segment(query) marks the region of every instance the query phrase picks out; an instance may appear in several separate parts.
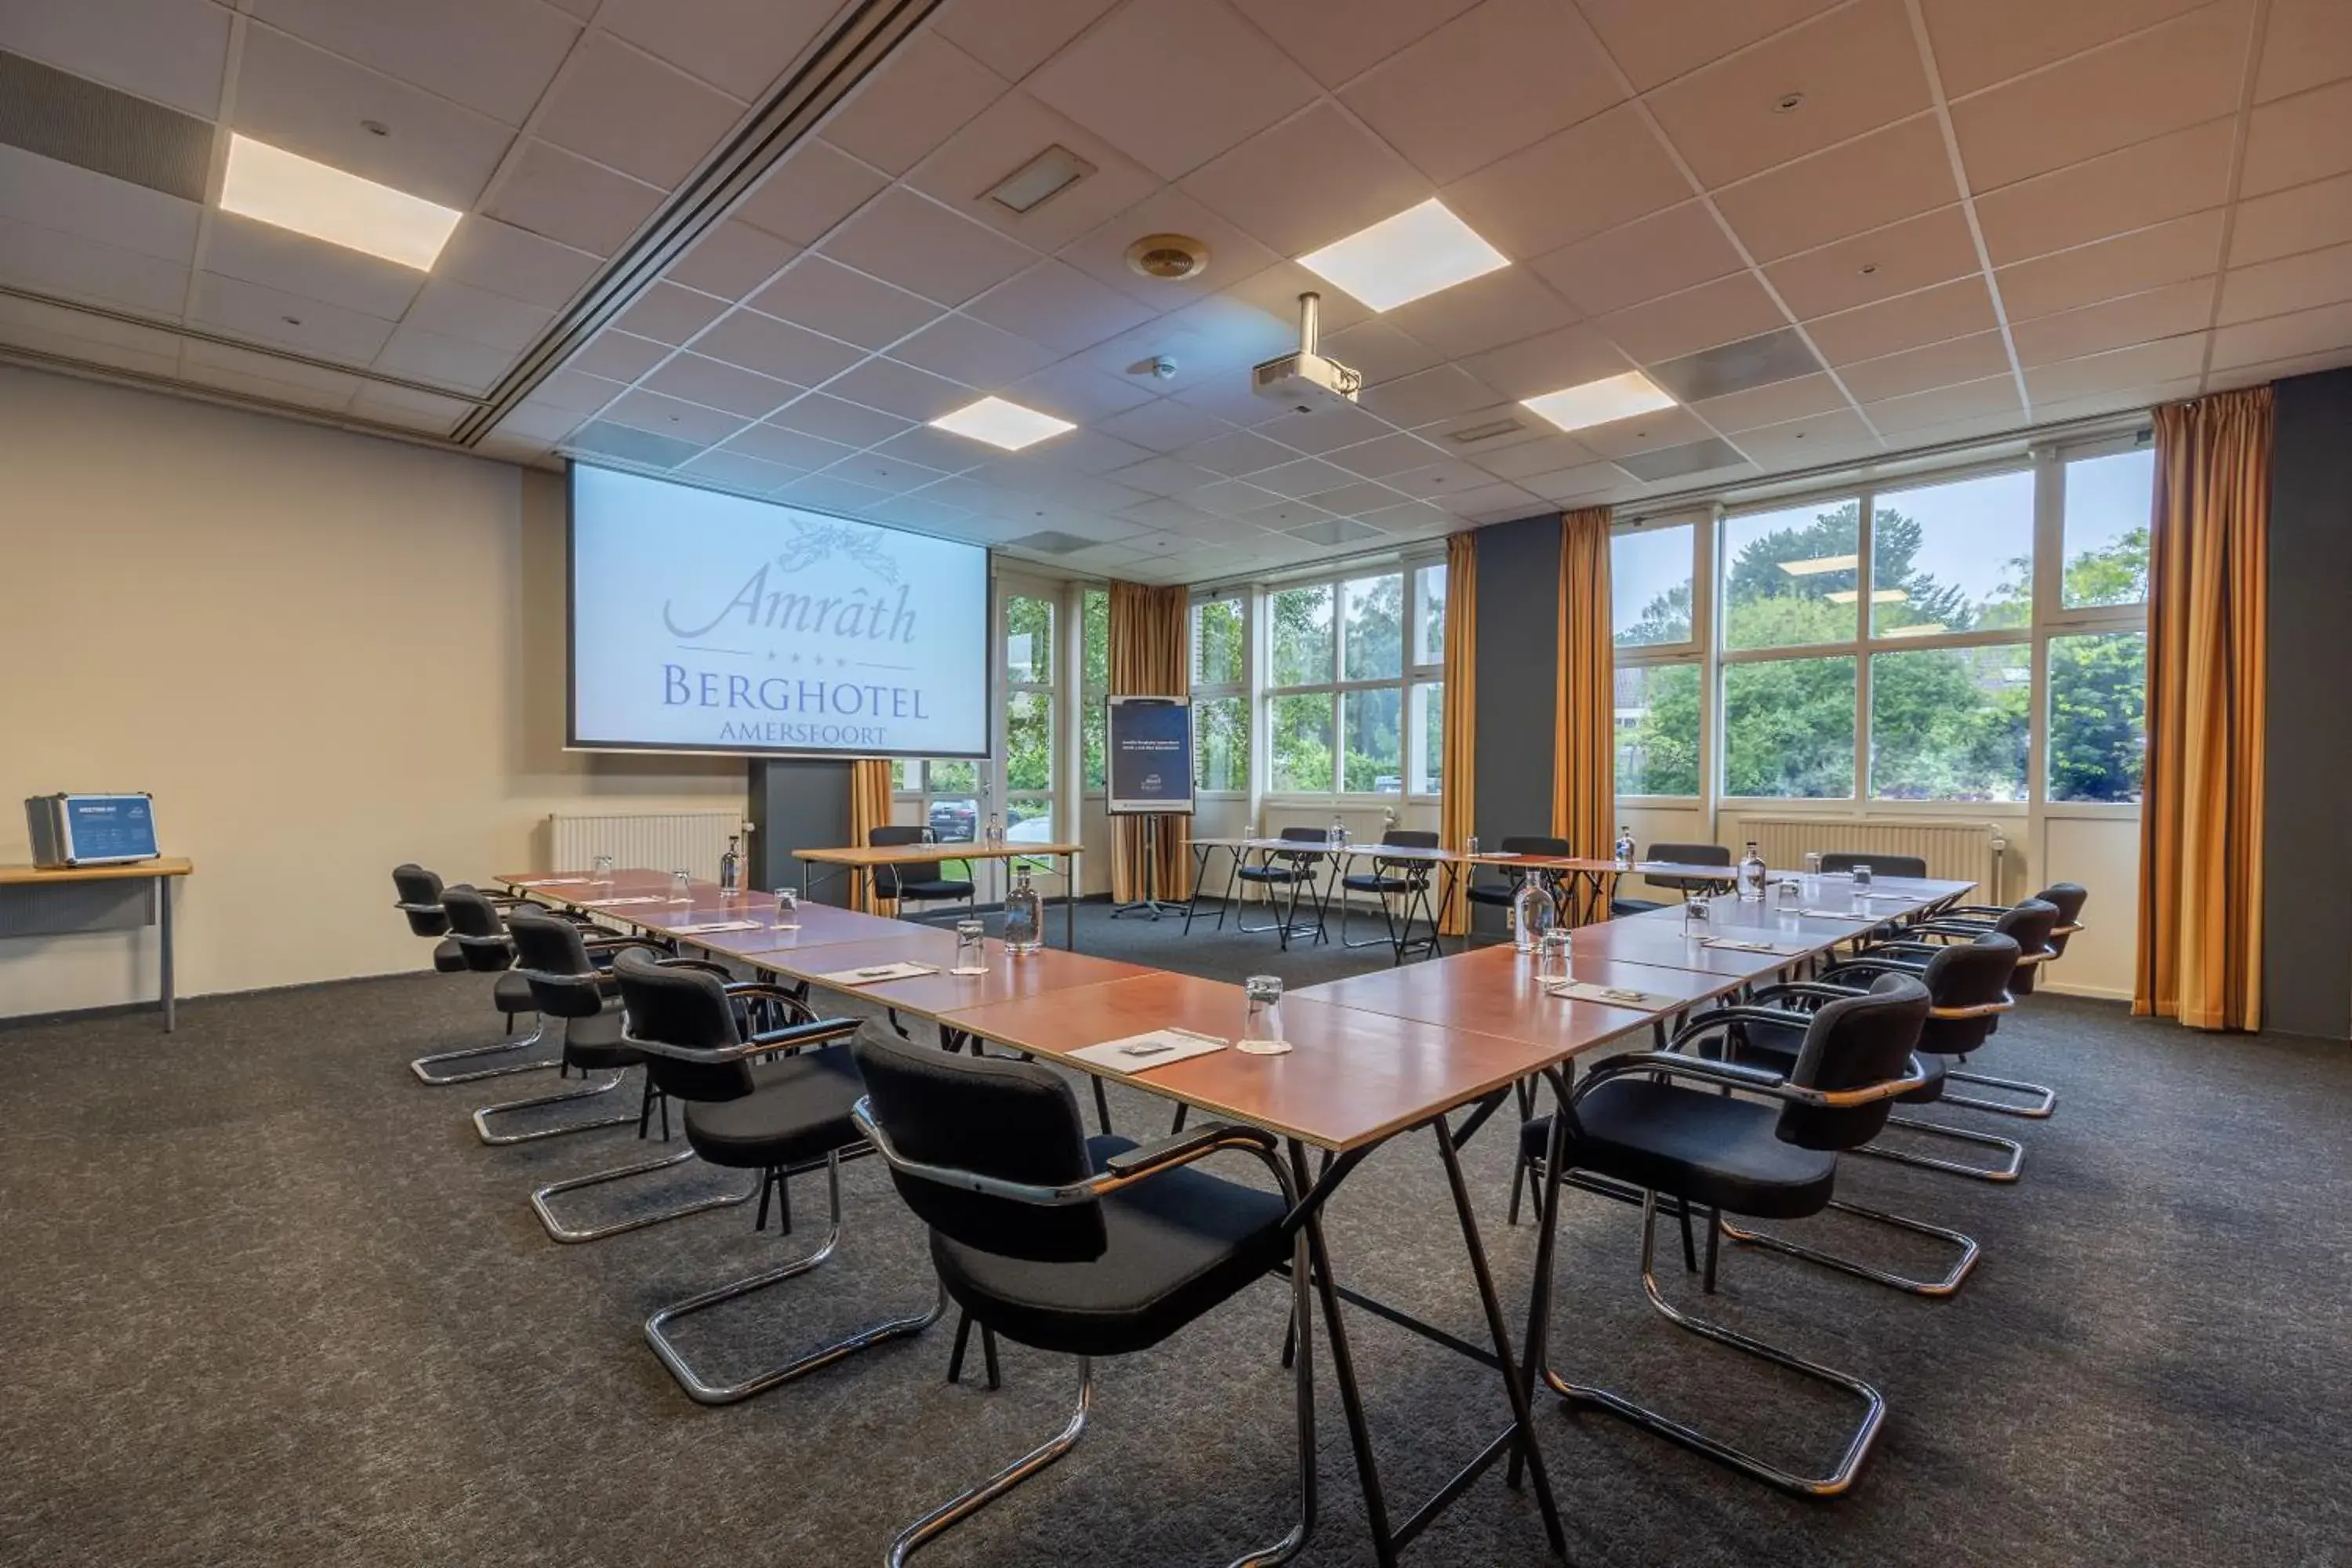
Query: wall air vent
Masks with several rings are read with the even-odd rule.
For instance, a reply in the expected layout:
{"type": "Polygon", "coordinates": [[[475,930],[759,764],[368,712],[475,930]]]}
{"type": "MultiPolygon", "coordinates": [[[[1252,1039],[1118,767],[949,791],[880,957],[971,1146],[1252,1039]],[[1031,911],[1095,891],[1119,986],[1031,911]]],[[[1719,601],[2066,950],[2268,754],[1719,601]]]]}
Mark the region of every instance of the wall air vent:
{"type": "Polygon", "coordinates": [[[198,204],[205,200],[215,129],[207,121],[163,107],[7,51],[0,49],[0,142],[198,204]]]}

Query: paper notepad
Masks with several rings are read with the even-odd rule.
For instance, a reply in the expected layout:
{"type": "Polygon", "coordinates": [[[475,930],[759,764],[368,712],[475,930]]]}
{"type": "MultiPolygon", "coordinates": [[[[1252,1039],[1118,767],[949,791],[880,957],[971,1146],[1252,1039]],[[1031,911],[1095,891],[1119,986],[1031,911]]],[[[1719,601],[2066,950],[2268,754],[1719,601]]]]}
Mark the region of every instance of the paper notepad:
{"type": "Polygon", "coordinates": [[[1139,1072],[1227,1048],[1229,1042],[1224,1038],[1174,1027],[1163,1028],[1078,1049],[1069,1053],[1074,1058],[1108,1070],[1127,1073],[1139,1072]]]}
{"type": "Polygon", "coordinates": [[[677,925],[666,928],[676,934],[686,935],[709,934],[762,929],[759,921],[749,920],[733,920],[677,925]]]}
{"type": "Polygon", "coordinates": [[[512,885],[523,888],[534,888],[586,885],[592,884],[595,879],[586,876],[576,877],[543,878],[516,880],[512,885]]]}
{"type": "Polygon", "coordinates": [[[1685,1006],[1688,999],[1641,992],[1636,989],[1605,986],[1591,981],[1572,981],[1546,986],[1547,994],[1555,997],[1649,1011],[1662,1011],[1685,1006]]]}
{"type": "Polygon", "coordinates": [[[642,895],[596,900],[598,907],[603,908],[621,907],[669,902],[667,899],[657,895],[642,895]]]}
{"type": "Polygon", "coordinates": [[[819,982],[835,988],[847,988],[939,973],[937,966],[910,962],[899,962],[887,964],[822,973],[815,977],[819,982]]]}
{"type": "Polygon", "coordinates": [[[1851,911],[1827,909],[1808,908],[1800,911],[1804,917],[1812,918],[1867,922],[1875,921],[1877,917],[1868,914],[1861,914],[1851,911]]]}
{"type": "Polygon", "coordinates": [[[1770,954],[1801,952],[1806,951],[1804,947],[1787,948],[1768,942],[1724,937],[1715,937],[1703,940],[1700,946],[1720,950],[1770,954]]]}

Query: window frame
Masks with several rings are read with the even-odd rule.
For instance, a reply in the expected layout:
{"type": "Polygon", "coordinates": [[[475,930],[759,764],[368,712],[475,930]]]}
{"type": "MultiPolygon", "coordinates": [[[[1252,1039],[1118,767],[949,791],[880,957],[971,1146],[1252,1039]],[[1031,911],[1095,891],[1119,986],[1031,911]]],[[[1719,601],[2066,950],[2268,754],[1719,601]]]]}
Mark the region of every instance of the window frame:
{"type": "Polygon", "coordinates": [[[1247,800],[1252,795],[1260,757],[1260,730],[1252,699],[1256,661],[1255,632],[1257,622],[1255,595],[1229,589],[1196,590],[1188,596],[1185,623],[1187,673],[1194,728],[1194,794],[1200,798],[1247,800]],[[1238,787],[1220,790],[1205,789],[1199,774],[1197,716],[1202,702],[1234,698],[1241,700],[1246,751],[1238,787]],[[1202,607],[1211,602],[1235,605],[1241,617],[1238,679],[1212,682],[1194,681],[1200,667],[1198,634],[1202,607]]]}
{"type": "Polygon", "coordinates": [[[1616,668],[1688,665],[1699,668],[1699,717],[1697,792],[1688,795],[1623,794],[1617,796],[1620,801],[1643,809],[1678,810],[1699,809],[1709,797],[1716,773],[1716,717],[1721,705],[1714,651],[1715,551],[1722,510],[1718,507],[1665,513],[1630,521],[1612,528],[1612,546],[1618,535],[1685,526],[1691,528],[1691,637],[1684,642],[1620,646],[1615,645],[1614,610],[1612,606],[1612,778],[1615,779],[1614,675],[1616,668]]]}
{"type": "Polygon", "coordinates": [[[1444,660],[1415,662],[1423,599],[1422,572],[1431,565],[1445,565],[1444,551],[1407,550],[1391,561],[1367,562],[1265,584],[1251,594],[1251,621],[1256,628],[1251,668],[1259,679],[1252,694],[1253,768],[1266,785],[1262,799],[1277,806],[1328,803],[1360,807],[1437,804],[1443,788],[1415,792],[1412,764],[1414,687],[1444,680],[1444,660]],[[1332,595],[1332,648],[1328,679],[1278,685],[1274,682],[1270,612],[1259,614],[1260,602],[1281,593],[1320,587],[1332,595]],[[1273,788],[1272,711],[1278,698],[1329,694],[1333,706],[1332,788],[1326,791],[1273,788]],[[1401,575],[1399,671],[1396,675],[1357,679],[1341,679],[1346,649],[1346,584],[1401,575]],[[1344,696],[1353,693],[1395,691],[1398,700],[1399,791],[1392,793],[1345,790],[1344,696]]]}

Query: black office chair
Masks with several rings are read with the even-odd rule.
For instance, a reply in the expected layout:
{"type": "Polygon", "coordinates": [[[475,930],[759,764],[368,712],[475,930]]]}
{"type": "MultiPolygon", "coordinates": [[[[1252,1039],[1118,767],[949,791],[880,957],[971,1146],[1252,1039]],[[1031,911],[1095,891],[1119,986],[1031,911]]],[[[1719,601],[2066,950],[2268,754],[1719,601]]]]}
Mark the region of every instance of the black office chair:
{"type": "Polygon", "coordinates": [[[1037,1349],[1079,1358],[1077,1409],[1055,1437],[900,1531],[885,1555],[891,1567],[1071,1450],[1084,1432],[1092,1397],[1092,1360],[1150,1350],[1286,1263],[1293,1320],[1301,1337],[1294,1359],[1301,1517],[1281,1542],[1239,1560],[1255,1565],[1286,1563],[1307,1543],[1316,1517],[1309,1260],[1305,1225],[1290,1223],[1298,1195],[1272,1134],[1252,1127],[1209,1124],[1140,1148],[1121,1137],[1086,1137],[1076,1100],[1066,1079],[1040,1065],[1002,1058],[965,1058],[870,1036],[853,1047],[867,1087],[855,1120],[890,1167],[900,1196],[930,1228],[931,1258],[949,1297],[987,1330],[1037,1349]],[[1277,1191],[1266,1191],[1185,1168],[1223,1149],[1245,1152],[1263,1162],[1277,1191]]]}
{"type": "Polygon", "coordinates": [[[1821,867],[1822,874],[1847,874],[1859,865],[1869,865],[1874,876],[1923,879],[1929,874],[1925,858],[1908,855],[1841,851],[1822,853],[1821,867]]]}
{"type": "Polygon", "coordinates": [[[709,973],[663,963],[640,949],[619,953],[614,964],[626,1012],[625,1043],[639,1052],[665,1096],[684,1102],[684,1132],[693,1152],[712,1166],[759,1173],[757,1229],[765,1229],[772,1195],[782,1235],[793,1231],[789,1177],[823,1168],[827,1177],[830,1226],[821,1245],[791,1262],[706,1291],[655,1312],[644,1324],[646,1342],[690,1397],[704,1405],[732,1404],[751,1397],[877,1343],[920,1331],[941,1316],[944,1291],[927,1310],[878,1323],[776,1367],[729,1383],[713,1383],[696,1371],[668,1334],[670,1325],[686,1317],[797,1277],[827,1260],[842,1236],[839,1161],[865,1141],[850,1114],[864,1089],[846,1041],[861,1027],[855,1018],[818,1018],[789,990],[766,984],[724,984],[709,973]],[[738,1006],[748,1000],[771,1026],[747,1032],[739,1026],[738,1006]],[[749,1058],[777,1053],[781,1058],[757,1066],[749,1058]]]}
{"type": "MultiPolygon", "coordinates": [[[[625,1043],[617,985],[608,967],[614,954],[626,948],[642,948],[662,958],[669,953],[646,939],[608,934],[587,935],[577,923],[542,910],[525,908],[509,913],[505,923],[516,953],[515,973],[526,981],[541,1018],[558,1019],[562,1031],[561,1078],[577,1070],[588,1083],[553,1094],[498,1103],[478,1109],[472,1118],[478,1139],[487,1145],[506,1146],[635,1122],[642,1138],[659,1097],[648,1074],[638,1110],[584,1121],[506,1132],[491,1131],[492,1117],[596,1098],[618,1089],[631,1068],[642,1065],[643,1057],[625,1043]]],[[[667,1135],[667,1106],[663,1107],[664,1137],[667,1135]]]]}
{"type": "Polygon", "coordinates": [[[1850,1488],[1885,1418],[1885,1396],[1867,1382],[1675,1309],[1659,1292],[1653,1269],[1655,1220],[1662,1192],[1685,1215],[1694,1206],[1750,1216],[1791,1219],[1816,1215],[1832,1203],[1838,1152],[1869,1143],[1884,1126],[1895,1100],[1924,1083],[1924,1071],[1911,1057],[1931,1005],[1925,985],[1909,975],[1888,975],[1865,994],[1827,1001],[1812,1015],[1792,1071],[1786,1073],[1684,1053],[1680,1047],[1731,1024],[1734,1008],[1704,1016],[1675,1036],[1674,1050],[1634,1052],[1601,1062],[1579,1084],[1563,1112],[1530,1121],[1522,1131],[1523,1146],[1542,1152],[1547,1173],[1528,1356],[1554,1391],[1571,1402],[1593,1405],[1783,1489],[1802,1495],[1832,1496],[1850,1488]],[[1571,1169],[1639,1188],[1643,1213],[1642,1279],[1650,1302],[1668,1321],[1698,1335],[1853,1394],[1864,1403],[1864,1415],[1831,1474],[1807,1478],[1781,1468],[1609,1390],[1571,1383],[1545,1363],[1560,1184],[1571,1169]]]}
{"type": "MultiPolygon", "coordinates": [[[[2070,937],[2085,929],[2080,916],[2087,899],[2087,889],[2074,882],[2055,882],[2027,900],[2047,903],[2059,912],[2045,942],[2046,958],[2028,966],[2017,987],[2021,995],[2033,992],[2041,967],[2063,958],[2070,937]]],[[[2001,918],[2011,913],[2016,906],[1959,905],[1937,912],[1934,921],[1945,925],[1966,923],[1993,929],[2001,918]]]]}
{"type": "MultiPolygon", "coordinates": [[[[1340,879],[1341,889],[1379,896],[1387,935],[1358,942],[1349,937],[1350,907],[1344,899],[1341,903],[1341,939],[1343,947],[1356,949],[1388,944],[1400,963],[1413,948],[1436,952],[1438,924],[1429,896],[1434,862],[1375,857],[1370,872],[1350,872],[1340,879]],[[1430,926],[1430,936],[1414,940],[1411,935],[1416,906],[1430,926]],[[1400,901],[1402,918],[1390,903],[1392,897],[1400,901]]],[[[1382,845],[1432,850],[1441,845],[1437,832],[1389,828],[1381,840],[1382,845]]]]}
{"type": "MultiPolygon", "coordinates": [[[[2055,957],[2054,934],[2063,917],[2060,906],[2035,897],[2000,911],[1988,925],[1978,919],[1927,919],[1899,929],[1900,939],[1880,942],[1863,948],[1860,956],[1880,958],[1917,969],[1949,942],[1971,942],[1990,930],[2011,938],[2019,947],[2016,967],[2008,986],[2014,996],[2032,993],[2039,968],[2055,957]]],[[[1951,1068],[1947,1071],[1948,1081],[1994,1089],[2027,1097],[2027,1104],[2019,1104],[1948,1092],[1941,1097],[1946,1104],[2032,1120],[2044,1120],[2055,1112],[2056,1090],[2047,1086],[1951,1068]]]]}
{"type": "MultiPolygon", "coordinates": [[[[1508,909],[1528,872],[1523,869],[1506,867],[1501,883],[1471,881],[1465,894],[1470,903],[1508,909]]],[[[1496,848],[1504,854],[1569,858],[1573,853],[1566,838],[1544,836],[1518,836],[1503,837],[1496,848]]]]}
{"type": "Polygon", "coordinates": [[[536,1012],[536,1003],[527,979],[512,971],[514,949],[499,909],[488,896],[466,884],[445,887],[441,900],[451,937],[469,972],[495,974],[492,1000],[504,1017],[508,1038],[491,1044],[431,1054],[414,1059],[410,1064],[415,1076],[428,1086],[440,1087],[554,1068],[557,1058],[539,1058],[451,1073],[437,1073],[430,1069],[442,1063],[528,1050],[541,1042],[545,1031],[543,1019],[530,1034],[520,1038],[511,1037],[516,1016],[536,1012]]]}
{"type": "MultiPolygon", "coordinates": [[[[876,866],[872,870],[874,894],[878,900],[897,900],[902,904],[961,900],[966,904],[968,914],[976,910],[976,882],[968,876],[963,879],[950,879],[937,875],[944,860],[916,865],[876,866]]],[[[925,843],[927,829],[918,826],[887,826],[870,829],[866,840],[871,847],[894,847],[925,843]]],[[[960,861],[969,874],[971,864],[960,861]]]]}
{"type": "Polygon", "coordinates": [[[459,944],[448,935],[449,922],[441,902],[444,884],[438,876],[414,863],[404,863],[392,870],[398,896],[394,907],[403,912],[414,935],[435,940],[434,964],[438,973],[463,973],[468,968],[459,944]]]}
{"type": "MultiPolygon", "coordinates": [[[[1326,856],[1300,851],[1265,850],[1257,865],[1240,865],[1235,874],[1241,881],[1265,888],[1269,905],[1281,909],[1276,923],[1252,927],[1236,911],[1235,930],[1249,935],[1278,931],[1281,945],[1286,951],[1292,937],[1312,934],[1318,943],[1328,940],[1324,921],[1327,894],[1316,897],[1317,921],[1311,929],[1297,920],[1300,892],[1313,889],[1326,856]],[[1286,899],[1277,899],[1276,893],[1286,894],[1286,899]]],[[[1278,836],[1283,841],[1326,846],[1329,843],[1327,830],[1307,826],[1290,826],[1281,829],[1278,836]]]]}
{"type": "MultiPolygon", "coordinates": [[[[1728,848],[1716,844],[1653,843],[1646,858],[1653,862],[1731,867],[1735,858],[1728,848]]],[[[1695,894],[1703,896],[1719,889],[1727,880],[1664,875],[1646,876],[1650,884],[1680,891],[1686,900],[1695,894]]],[[[1666,907],[1664,901],[1626,898],[1612,898],[1611,909],[1612,918],[1648,912],[1666,907]]]]}

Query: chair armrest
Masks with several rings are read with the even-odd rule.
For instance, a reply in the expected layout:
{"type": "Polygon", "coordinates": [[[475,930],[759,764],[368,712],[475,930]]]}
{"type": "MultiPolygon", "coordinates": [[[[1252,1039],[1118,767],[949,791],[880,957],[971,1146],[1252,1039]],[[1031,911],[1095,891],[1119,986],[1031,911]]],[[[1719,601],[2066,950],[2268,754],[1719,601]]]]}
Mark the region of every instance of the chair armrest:
{"type": "Polygon", "coordinates": [[[1737,1022],[1755,1022],[1802,1028],[1810,1024],[1810,1015],[1780,1009],[1734,1005],[1715,1008],[1686,1026],[1673,1036],[1668,1047],[1669,1051],[1679,1051],[1685,1042],[1737,1022]]]}
{"type": "Polygon", "coordinates": [[[640,948],[659,954],[665,961],[672,956],[669,949],[652,938],[617,933],[583,938],[583,946],[591,953],[616,952],[626,948],[640,948]]]}
{"type": "Polygon", "coordinates": [[[1752,992],[1748,1001],[1760,1004],[1770,999],[1782,997],[1814,1005],[1866,994],[1866,987],[1841,985],[1824,981],[1810,981],[1775,984],[1752,992]]]}
{"type": "Polygon", "coordinates": [[[851,1116],[862,1134],[894,1172],[960,1190],[1040,1206],[1065,1206],[1089,1202],[1166,1169],[1197,1161],[1220,1149],[1244,1149],[1264,1160],[1296,1214],[1297,1196],[1288,1173],[1276,1154],[1274,1137],[1261,1129],[1215,1122],[1113,1157],[1104,1172],[1087,1180],[1055,1187],[1013,1182],[982,1173],[918,1162],[898,1150],[873,1117],[869,1097],[859,1099],[851,1116]]]}
{"type": "Polygon", "coordinates": [[[1273,1135],[1259,1129],[1231,1123],[1210,1122],[1115,1155],[1105,1162],[1105,1173],[1126,1179],[1137,1178],[1173,1165],[1189,1163],[1215,1150],[1244,1143],[1270,1152],[1277,1146],[1273,1135]]]}
{"type": "MultiPolygon", "coordinates": [[[[1915,963],[1905,963],[1877,956],[1884,949],[1867,950],[1863,955],[1841,961],[1827,971],[1823,978],[1825,983],[1834,984],[1838,976],[1853,972],[1865,972],[1874,975],[1898,974],[1916,976],[1922,965],[1915,963]]],[[[1859,985],[1847,988],[1851,994],[1866,994],[1867,987],[1859,985]]]]}
{"type": "Polygon", "coordinates": [[[1923,1086],[1927,1078],[1915,1055],[1909,1061],[1904,1077],[1851,1089],[1825,1090],[1788,1082],[1781,1074],[1759,1068],[1666,1052],[1641,1052],[1611,1058],[1593,1068],[1575,1092],[1570,1108],[1599,1084],[1627,1072],[1658,1072],[1756,1092],[1787,1102],[1820,1109],[1848,1108],[1893,1099],[1923,1086]]]}
{"type": "Polygon", "coordinates": [[[657,961],[656,967],[686,969],[715,974],[727,981],[733,981],[733,973],[724,965],[709,961],[678,957],[668,957],[657,961]]]}
{"type": "Polygon", "coordinates": [[[1984,905],[1952,905],[1934,911],[1936,918],[1958,920],[1980,916],[1989,921],[2011,912],[2009,907],[1984,905]]]}
{"type": "Polygon", "coordinates": [[[862,1026],[859,1020],[844,1017],[811,1019],[774,1029],[754,1032],[748,1038],[748,1043],[759,1047],[761,1053],[781,1049],[789,1051],[808,1045],[819,1045],[855,1036],[862,1026]]]}

